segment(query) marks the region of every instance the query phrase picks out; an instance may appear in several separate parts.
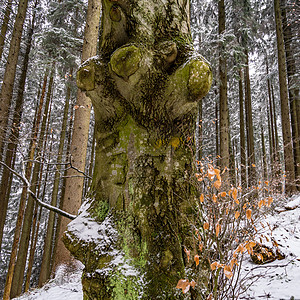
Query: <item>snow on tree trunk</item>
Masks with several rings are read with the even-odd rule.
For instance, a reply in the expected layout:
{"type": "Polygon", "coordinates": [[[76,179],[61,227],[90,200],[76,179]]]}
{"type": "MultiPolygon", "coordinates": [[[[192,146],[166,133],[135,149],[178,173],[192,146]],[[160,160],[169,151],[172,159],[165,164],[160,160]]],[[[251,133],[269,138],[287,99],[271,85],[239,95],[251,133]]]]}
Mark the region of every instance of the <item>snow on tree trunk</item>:
{"type": "Polygon", "coordinates": [[[97,143],[94,174],[89,197],[84,204],[78,217],[69,224],[64,240],[66,246],[74,256],[83,262],[85,266],[82,280],[85,299],[180,299],[175,288],[177,281],[184,276],[184,268],[183,245],[189,245],[190,224],[188,219],[193,217],[193,205],[196,195],[190,180],[193,157],[193,141],[197,103],[208,93],[212,80],[210,67],[204,58],[194,52],[191,41],[189,18],[189,2],[185,0],[176,1],[114,0],[103,0],[103,8],[100,47],[101,56],[90,59],[83,64],[77,73],[77,84],[92,100],[95,112],[95,126],[97,143]]]}

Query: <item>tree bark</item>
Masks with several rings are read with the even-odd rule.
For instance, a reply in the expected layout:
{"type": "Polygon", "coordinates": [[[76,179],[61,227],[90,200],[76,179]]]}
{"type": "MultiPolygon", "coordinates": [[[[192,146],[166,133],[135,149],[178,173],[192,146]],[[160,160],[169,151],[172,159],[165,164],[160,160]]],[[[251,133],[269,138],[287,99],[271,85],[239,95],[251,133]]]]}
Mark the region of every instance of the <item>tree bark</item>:
{"type": "Polygon", "coordinates": [[[256,170],[255,161],[254,140],[254,136],[252,116],[252,105],[251,92],[250,79],[249,68],[248,51],[246,47],[245,52],[246,59],[245,76],[245,103],[246,121],[247,143],[247,154],[248,176],[248,187],[252,188],[250,187],[256,186],[256,170]]]}
{"type": "Polygon", "coordinates": [[[261,136],[262,152],[262,168],[263,172],[262,176],[264,180],[267,180],[267,167],[266,154],[265,139],[263,130],[263,126],[261,124],[261,136]]]}
{"type": "Polygon", "coordinates": [[[183,295],[175,291],[176,284],[184,274],[183,245],[189,245],[190,226],[186,222],[187,212],[192,219],[192,203],[197,198],[189,177],[193,163],[193,141],[197,103],[207,94],[213,79],[209,65],[203,58],[195,54],[192,48],[189,24],[189,1],[170,1],[166,2],[137,0],[133,1],[115,1],[103,0],[102,33],[100,44],[101,57],[88,60],[77,73],[77,85],[91,97],[95,113],[95,124],[97,142],[94,173],[90,193],[82,207],[79,217],[68,225],[68,231],[64,236],[64,242],[73,255],[85,264],[82,280],[85,299],[182,299],[183,295]],[[90,226],[97,230],[93,233],[89,230],[90,226]]]}
{"type": "MultiPolygon", "coordinates": [[[[31,194],[29,194],[27,202],[23,221],[22,232],[20,240],[18,253],[14,273],[12,284],[11,294],[11,298],[15,298],[21,294],[22,290],[23,281],[29,244],[30,236],[32,225],[32,219],[35,205],[37,205],[34,199],[31,194]]],[[[43,116],[41,124],[40,133],[38,139],[37,147],[37,151],[43,152],[43,145],[46,138],[47,140],[47,131],[46,129],[49,117],[49,110],[51,101],[54,78],[55,69],[55,65],[53,62],[48,88],[43,116]]],[[[34,193],[36,193],[40,170],[43,164],[35,160],[34,164],[32,174],[30,190],[34,193]]],[[[27,195],[22,193],[25,201],[27,195]]],[[[21,203],[23,200],[21,198],[21,203]]]]}
{"type": "Polygon", "coordinates": [[[280,0],[274,0],[275,19],[276,25],[277,48],[278,54],[278,67],[279,77],[280,97],[281,109],[282,131],[283,138],[284,156],[285,167],[286,183],[286,192],[291,193],[296,190],[295,185],[294,159],[292,142],[290,117],[289,104],[287,84],[287,79],[286,64],[284,48],[283,35],[280,4],[280,0]]]}
{"type": "MultiPolygon", "coordinates": [[[[40,288],[50,277],[51,269],[51,258],[53,247],[53,240],[55,220],[55,216],[54,212],[49,212],[49,216],[47,228],[47,232],[45,238],[43,255],[40,274],[39,277],[39,284],[40,288]]],[[[70,94],[71,92],[69,83],[67,83],[67,87],[66,100],[64,110],[64,115],[62,124],[61,133],[58,152],[57,157],[57,164],[54,179],[53,189],[51,203],[52,206],[57,206],[57,203],[59,187],[61,169],[61,165],[63,154],[64,143],[65,141],[67,124],[69,108],[70,94]]]]}
{"type": "Polygon", "coordinates": [[[241,163],[240,167],[241,181],[241,185],[243,189],[247,187],[246,166],[246,149],[245,136],[244,107],[243,83],[243,79],[242,81],[243,75],[241,68],[239,71],[239,100],[240,128],[240,151],[241,163]]]}
{"type": "MultiPolygon", "coordinates": [[[[11,290],[14,271],[15,266],[16,262],[18,247],[24,215],[26,205],[26,201],[27,187],[24,187],[22,191],[19,207],[18,214],[12,247],[12,250],[9,263],[4,292],[3,296],[3,300],[10,300],[10,294],[11,290]]],[[[47,81],[48,74],[48,70],[46,70],[40,101],[36,118],[34,121],[32,139],[29,149],[29,156],[28,154],[29,160],[27,164],[26,163],[25,176],[28,180],[31,176],[32,164],[32,160],[34,156],[35,151],[37,142],[38,129],[40,122],[42,114],[42,110],[44,99],[47,81]]]]}
{"type": "Polygon", "coordinates": [[[276,146],[275,136],[274,119],[274,115],[273,111],[274,109],[272,101],[271,86],[271,79],[268,77],[270,76],[269,71],[268,57],[266,55],[266,71],[267,75],[268,99],[268,103],[270,119],[271,139],[270,143],[271,163],[272,170],[274,171],[275,160],[276,162],[278,157],[276,146]]]}
{"type": "MultiPolygon", "coordinates": [[[[228,168],[230,167],[229,139],[229,115],[227,93],[227,70],[226,59],[224,53],[224,45],[220,45],[219,54],[219,75],[220,79],[219,94],[219,115],[219,121],[220,143],[220,151],[221,163],[220,165],[221,169],[228,168]]],[[[225,30],[225,7],[224,0],[219,0],[218,5],[219,31],[219,35],[224,34],[225,30]]],[[[229,179],[229,175],[227,171],[224,175],[224,180],[226,183],[229,179]]]]}
{"type": "MultiPolygon", "coordinates": [[[[73,130],[71,146],[71,161],[73,166],[82,171],[86,170],[85,169],[87,145],[89,129],[91,105],[91,100],[82,91],[78,91],[73,130]]],[[[100,2],[95,0],[89,0],[88,2],[87,21],[85,29],[84,40],[82,52],[82,62],[95,55],[97,46],[101,6],[100,2]]],[[[82,202],[84,179],[83,175],[74,169],[69,169],[67,176],[70,177],[66,179],[65,193],[63,203],[63,209],[73,214],[77,214],[79,208],[82,202]]],[[[60,224],[58,240],[55,257],[54,268],[63,263],[71,263],[71,256],[69,252],[65,247],[61,239],[65,230],[70,220],[62,217],[60,224]]]]}
{"type": "Polygon", "coordinates": [[[296,184],[300,191],[300,136],[299,127],[300,117],[297,113],[297,102],[299,106],[300,99],[299,90],[299,86],[297,83],[298,79],[295,60],[294,51],[291,44],[291,40],[293,39],[293,35],[290,27],[288,23],[286,11],[286,0],[281,0],[282,8],[282,17],[283,35],[285,48],[286,60],[287,73],[288,83],[288,89],[290,109],[291,123],[294,156],[296,184]]]}
{"type": "Polygon", "coordinates": [[[16,17],[13,31],[11,39],[9,52],[6,65],[2,84],[0,94],[0,149],[2,149],[5,136],[8,119],[10,106],[12,97],[17,64],[22,34],[24,21],[26,15],[28,0],[20,0],[16,17]]]}
{"type": "MultiPolygon", "coordinates": [[[[27,45],[22,66],[22,71],[18,85],[18,91],[16,101],[16,105],[14,114],[13,119],[13,125],[12,130],[9,137],[9,142],[6,154],[5,161],[6,165],[13,168],[15,159],[18,142],[22,112],[24,97],[23,98],[25,86],[27,74],[30,50],[31,50],[33,32],[34,30],[34,17],[33,17],[27,38],[27,45]]],[[[0,248],[1,250],[1,245],[4,225],[5,221],[8,203],[11,188],[11,184],[8,183],[11,182],[12,175],[8,169],[4,167],[1,179],[0,192],[0,205],[1,209],[0,214],[0,248]]]]}
{"type": "Polygon", "coordinates": [[[4,47],[5,40],[6,36],[6,33],[8,28],[8,24],[10,19],[10,15],[12,8],[12,0],[8,0],[6,5],[6,9],[5,9],[3,21],[1,26],[0,37],[0,60],[1,60],[4,47]]]}

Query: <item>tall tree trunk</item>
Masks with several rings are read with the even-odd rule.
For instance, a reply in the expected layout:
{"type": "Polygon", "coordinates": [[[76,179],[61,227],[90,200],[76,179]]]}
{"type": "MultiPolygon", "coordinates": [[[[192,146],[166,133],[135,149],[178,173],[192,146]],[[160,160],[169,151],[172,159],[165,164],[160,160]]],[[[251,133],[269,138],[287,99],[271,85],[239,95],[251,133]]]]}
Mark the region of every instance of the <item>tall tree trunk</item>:
{"type": "MultiPolygon", "coordinates": [[[[61,164],[63,155],[63,151],[66,134],[68,115],[69,110],[70,92],[71,94],[70,82],[68,82],[67,85],[66,100],[64,109],[64,113],[61,131],[59,146],[57,157],[57,163],[52,194],[51,205],[56,207],[57,201],[59,188],[61,168],[61,164]]],[[[50,278],[51,268],[50,270],[51,264],[51,256],[53,248],[53,237],[55,221],[55,217],[54,212],[49,211],[49,216],[47,228],[47,232],[45,238],[43,255],[40,274],[39,279],[39,286],[41,286],[50,278]]]]}
{"type": "Polygon", "coordinates": [[[13,89],[19,53],[23,27],[27,9],[28,0],[20,0],[16,17],[13,31],[11,39],[9,52],[6,65],[2,84],[0,94],[0,149],[2,149],[5,136],[11,102],[12,97],[13,93],[13,89]]]}
{"type": "Polygon", "coordinates": [[[254,136],[252,116],[252,107],[251,92],[250,79],[249,68],[248,51],[246,47],[245,52],[246,59],[245,76],[245,104],[246,120],[247,142],[247,152],[248,174],[248,185],[249,187],[256,186],[256,172],[255,161],[254,140],[254,136]]]}
{"type": "MultiPolygon", "coordinates": [[[[54,264],[57,251],[56,251],[58,243],[60,226],[61,222],[61,217],[59,214],[57,217],[54,238],[53,255],[50,268],[51,272],[54,273],[55,271],[55,264],[54,264]]],[[[70,116],[67,135],[67,141],[66,158],[68,159],[70,155],[71,144],[71,140],[73,128],[74,112],[74,103],[72,103],[70,111],[70,116]]],[[[64,205],[65,191],[67,176],[67,169],[65,169],[63,176],[63,180],[59,202],[59,209],[63,209],[64,205]]]]}
{"type": "Polygon", "coordinates": [[[220,154],[220,144],[219,139],[220,135],[219,124],[219,104],[216,100],[215,107],[215,123],[216,139],[216,157],[219,158],[220,154]]]}
{"type": "MultiPolygon", "coordinates": [[[[27,38],[27,45],[22,66],[22,71],[18,85],[18,92],[16,100],[16,105],[14,114],[13,119],[13,127],[9,137],[9,142],[6,154],[5,161],[6,165],[13,169],[14,165],[15,157],[18,144],[19,132],[20,125],[22,114],[22,110],[24,98],[24,92],[27,74],[29,58],[32,43],[32,39],[34,28],[35,17],[33,17],[27,38]]],[[[1,250],[1,245],[4,225],[5,221],[8,203],[11,186],[12,185],[8,183],[11,181],[12,175],[8,169],[4,168],[2,175],[0,189],[0,205],[1,209],[0,214],[0,248],[1,250]]]]}
{"type": "Polygon", "coordinates": [[[274,161],[273,163],[274,154],[273,149],[274,151],[274,141],[272,138],[272,132],[273,128],[271,128],[271,115],[269,105],[268,107],[268,120],[267,118],[268,126],[268,132],[269,150],[269,159],[270,163],[269,168],[269,180],[272,180],[274,177],[273,172],[274,174],[274,161]]]}
{"type": "Polygon", "coordinates": [[[284,157],[286,177],[286,192],[291,193],[296,190],[295,185],[294,158],[292,142],[291,129],[290,130],[291,124],[290,119],[289,104],[287,84],[286,77],[287,79],[285,54],[284,49],[283,34],[281,17],[280,0],[274,0],[275,19],[276,25],[277,46],[278,54],[278,65],[279,79],[280,95],[281,111],[282,129],[284,152],[284,157]]]}
{"type": "Polygon", "coordinates": [[[203,117],[202,114],[203,109],[202,106],[202,100],[200,100],[198,104],[198,107],[197,112],[198,110],[196,125],[197,127],[195,133],[196,139],[196,160],[199,161],[202,159],[203,138],[202,117],[203,117]]]}
{"type": "Polygon", "coordinates": [[[297,72],[294,52],[291,43],[293,36],[292,32],[287,20],[286,7],[286,0],[281,0],[282,8],[282,17],[283,35],[285,48],[286,60],[288,84],[289,100],[290,106],[291,124],[293,144],[296,184],[300,190],[300,132],[297,130],[299,129],[300,115],[297,114],[297,105],[300,101],[299,92],[299,84],[297,84],[298,79],[296,72],[297,72]]]}
{"type": "Polygon", "coordinates": [[[264,180],[266,180],[268,176],[267,175],[267,168],[266,153],[265,140],[263,128],[262,123],[261,126],[261,136],[262,152],[262,168],[263,172],[262,176],[264,180]]]}
{"type": "MultiPolygon", "coordinates": [[[[4,292],[3,296],[3,300],[10,300],[10,294],[11,290],[14,271],[17,255],[20,236],[25,209],[26,203],[27,187],[24,187],[22,191],[21,198],[19,206],[18,214],[12,247],[12,249],[9,263],[4,292]]],[[[48,70],[46,70],[40,101],[36,118],[34,121],[32,138],[28,157],[30,159],[26,165],[25,172],[25,176],[29,181],[31,176],[32,166],[32,162],[34,155],[37,143],[38,130],[41,119],[44,100],[47,82],[48,70]]]]}
{"type": "MultiPolygon", "coordinates": [[[[14,273],[11,292],[11,298],[15,298],[21,294],[25,269],[28,250],[31,230],[32,224],[32,219],[35,205],[37,205],[31,194],[28,197],[24,218],[23,222],[22,231],[16,263],[14,273]]],[[[49,112],[50,102],[52,94],[53,84],[54,78],[55,64],[53,64],[51,73],[49,83],[43,116],[41,125],[40,134],[38,139],[37,150],[43,153],[43,148],[44,140],[47,139],[48,134],[46,130],[47,125],[49,117],[49,112]]],[[[38,185],[39,176],[42,165],[40,162],[35,161],[32,173],[31,184],[30,190],[35,193],[38,185]]],[[[25,199],[27,194],[24,194],[25,199]]]]}
{"type": "Polygon", "coordinates": [[[277,162],[278,156],[276,146],[275,136],[274,113],[273,114],[274,109],[273,102],[272,103],[271,85],[271,81],[269,71],[268,57],[266,55],[266,71],[267,75],[268,99],[268,104],[270,117],[271,137],[270,143],[271,143],[270,149],[271,157],[271,165],[273,172],[274,170],[274,166],[276,160],[277,162]]]}
{"type": "Polygon", "coordinates": [[[6,35],[7,30],[8,28],[8,24],[10,19],[10,15],[12,8],[12,0],[7,0],[6,9],[5,9],[3,21],[1,26],[0,37],[0,59],[1,61],[2,54],[3,52],[6,35]]]}
{"type": "Polygon", "coordinates": [[[240,167],[241,179],[241,185],[243,189],[247,187],[246,165],[246,148],[245,137],[244,106],[243,85],[243,79],[242,81],[243,75],[241,68],[239,71],[239,107],[240,125],[240,151],[241,163],[240,167]]]}
{"type": "MultiPolygon", "coordinates": [[[[79,170],[84,171],[85,169],[87,145],[90,121],[91,101],[82,91],[78,91],[77,100],[71,146],[71,164],[79,170]]],[[[93,0],[88,1],[87,21],[85,29],[83,49],[82,50],[82,62],[95,55],[97,46],[101,5],[99,1],[93,0]]],[[[83,175],[74,169],[69,169],[68,174],[69,177],[66,181],[65,194],[63,203],[64,203],[63,209],[73,214],[77,214],[79,208],[82,202],[82,197],[84,181],[83,175]]],[[[63,263],[70,263],[71,259],[70,252],[65,247],[61,239],[65,230],[70,220],[63,217],[60,224],[57,248],[55,258],[55,267],[63,263]]]]}
{"type": "MultiPolygon", "coordinates": [[[[68,231],[64,236],[64,242],[74,255],[85,264],[82,280],[84,297],[88,299],[174,299],[174,290],[177,282],[184,274],[185,266],[182,245],[190,246],[188,237],[190,228],[186,221],[191,215],[191,202],[199,197],[187,177],[189,172],[193,173],[193,141],[197,102],[207,94],[212,81],[212,73],[208,64],[190,48],[189,1],[147,1],[139,0],[120,2],[114,2],[103,0],[102,36],[100,42],[100,58],[89,59],[77,73],[77,85],[91,97],[95,113],[97,143],[95,165],[90,194],[77,219],[68,225],[68,231]],[[134,267],[135,273],[126,274],[122,271],[124,262],[129,268],[134,267]],[[96,228],[96,235],[90,232],[88,227],[93,224],[96,228]],[[105,272],[106,267],[112,267],[111,273],[105,272]],[[88,235],[81,235],[82,230],[88,235]]],[[[178,299],[185,298],[179,295],[178,299]]]]}
{"type": "MultiPolygon", "coordinates": [[[[35,211],[34,215],[33,224],[32,226],[34,230],[33,229],[31,244],[30,253],[26,275],[25,286],[25,291],[26,293],[29,288],[31,275],[34,259],[34,255],[36,247],[37,242],[41,216],[42,208],[37,205],[35,207],[35,211]],[[40,208],[38,218],[36,217],[37,215],[38,208],[40,208]],[[37,225],[35,226],[36,221],[37,221],[37,225]]],[[[46,190],[46,186],[48,183],[48,175],[50,171],[50,164],[47,164],[46,174],[42,185],[42,183],[41,179],[39,182],[38,191],[38,193],[36,194],[40,195],[40,190],[41,186],[43,185],[43,191],[42,191],[40,199],[44,199],[45,198],[46,190]]],[[[48,155],[48,160],[52,154],[53,138],[53,134],[52,132],[50,147],[48,155]]],[[[40,170],[40,176],[38,177],[42,178],[43,167],[40,170]]],[[[46,147],[47,140],[45,140],[44,150],[46,147]]],[[[44,248],[45,250],[46,246],[44,243],[44,248]]],[[[45,150],[43,153],[45,157],[45,150]]],[[[48,128],[47,131],[48,133],[48,128]]]]}
{"type": "MultiPolygon", "coordinates": [[[[230,163],[229,144],[229,115],[227,93],[227,70],[226,61],[224,53],[224,45],[220,45],[219,62],[219,74],[220,78],[219,95],[219,107],[220,105],[219,112],[219,116],[220,146],[220,150],[221,162],[220,166],[222,169],[229,168],[230,163]]],[[[225,7],[224,0],[219,0],[218,5],[219,32],[219,35],[222,35],[225,31],[225,7]]],[[[226,182],[229,180],[228,171],[224,177],[224,181],[226,182]]]]}

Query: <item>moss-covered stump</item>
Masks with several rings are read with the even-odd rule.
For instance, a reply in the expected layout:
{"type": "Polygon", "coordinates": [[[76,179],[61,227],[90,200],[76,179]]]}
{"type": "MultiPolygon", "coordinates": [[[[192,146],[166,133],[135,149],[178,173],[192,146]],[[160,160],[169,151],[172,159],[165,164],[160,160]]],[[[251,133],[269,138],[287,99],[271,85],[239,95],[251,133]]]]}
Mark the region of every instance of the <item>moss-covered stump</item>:
{"type": "Polygon", "coordinates": [[[193,204],[197,196],[189,181],[193,160],[193,150],[194,122],[197,103],[209,90],[212,79],[210,67],[204,58],[194,53],[192,48],[189,27],[188,1],[103,0],[102,34],[100,45],[101,56],[91,59],[82,65],[77,74],[77,84],[92,100],[95,112],[97,146],[93,179],[89,195],[77,219],[71,222],[64,239],[65,244],[75,257],[84,263],[85,268],[82,280],[85,299],[185,299],[181,292],[175,289],[178,280],[185,276],[185,267],[183,245],[189,246],[189,219],[193,217],[193,204]]]}

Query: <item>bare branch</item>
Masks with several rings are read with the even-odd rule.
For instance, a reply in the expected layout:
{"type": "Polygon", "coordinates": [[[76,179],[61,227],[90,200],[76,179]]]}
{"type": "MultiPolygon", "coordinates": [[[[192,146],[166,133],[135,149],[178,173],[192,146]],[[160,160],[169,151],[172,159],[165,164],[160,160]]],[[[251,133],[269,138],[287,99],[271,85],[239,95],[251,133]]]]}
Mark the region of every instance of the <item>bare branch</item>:
{"type": "Polygon", "coordinates": [[[35,193],[30,190],[30,184],[26,177],[21,175],[11,168],[4,163],[5,162],[0,161],[0,164],[5,167],[16,176],[24,182],[27,187],[28,192],[29,192],[36,202],[41,206],[47,209],[56,213],[60,214],[60,215],[70,219],[73,220],[77,217],[76,216],[71,214],[51,205],[44,202],[39,199],[35,193]]]}

